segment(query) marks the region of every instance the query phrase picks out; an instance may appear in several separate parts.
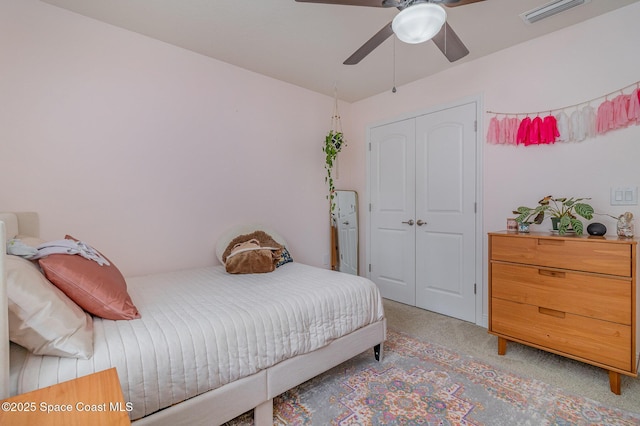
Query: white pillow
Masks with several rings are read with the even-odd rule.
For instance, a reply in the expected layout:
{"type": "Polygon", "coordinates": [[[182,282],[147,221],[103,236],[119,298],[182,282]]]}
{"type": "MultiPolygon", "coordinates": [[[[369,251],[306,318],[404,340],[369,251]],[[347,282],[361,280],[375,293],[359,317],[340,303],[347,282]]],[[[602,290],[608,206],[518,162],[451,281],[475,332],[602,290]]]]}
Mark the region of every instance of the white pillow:
{"type": "Polygon", "coordinates": [[[274,230],[261,224],[250,224],[248,225],[238,225],[228,230],[219,237],[216,246],[216,256],[222,265],[223,264],[222,257],[226,249],[231,241],[238,236],[248,234],[258,230],[263,231],[268,234],[277,242],[281,245],[286,247],[286,240],[274,230]]]}
{"type": "Polygon", "coordinates": [[[48,280],[36,265],[30,261],[16,256],[7,255],[5,259],[9,314],[9,328],[10,340],[28,349],[36,355],[47,355],[87,359],[93,356],[93,321],[91,317],[48,280]]]}

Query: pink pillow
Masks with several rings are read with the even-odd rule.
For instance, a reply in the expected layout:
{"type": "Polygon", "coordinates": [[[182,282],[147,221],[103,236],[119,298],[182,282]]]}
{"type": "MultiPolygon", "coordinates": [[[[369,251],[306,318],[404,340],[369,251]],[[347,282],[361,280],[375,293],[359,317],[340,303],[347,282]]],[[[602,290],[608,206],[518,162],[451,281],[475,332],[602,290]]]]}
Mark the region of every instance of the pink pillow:
{"type": "MultiPolygon", "coordinates": [[[[101,266],[97,262],[85,258],[79,255],[54,254],[38,260],[40,265],[47,278],[70,298],[86,311],[94,315],[107,319],[115,320],[140,318],[140,314],[131,299],[127,291],[126,281],[116,266],[109,260],[110,265],[101,266]]],[[[74,240],[76,239],[68,235],[64,238],[74,240]]]]}

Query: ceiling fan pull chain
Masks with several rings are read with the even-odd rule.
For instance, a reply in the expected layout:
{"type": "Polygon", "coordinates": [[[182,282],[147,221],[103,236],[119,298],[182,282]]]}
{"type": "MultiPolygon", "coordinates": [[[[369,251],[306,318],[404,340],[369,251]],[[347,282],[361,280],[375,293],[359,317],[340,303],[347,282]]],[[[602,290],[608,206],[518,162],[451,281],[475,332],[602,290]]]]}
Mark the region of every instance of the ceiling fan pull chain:
{"type": "Polygon", "coordinates": [[[397,92],[396,85],[396,38],[394,34],[393,39],[393,82],[392,93],[396,93],[397,92]]]}

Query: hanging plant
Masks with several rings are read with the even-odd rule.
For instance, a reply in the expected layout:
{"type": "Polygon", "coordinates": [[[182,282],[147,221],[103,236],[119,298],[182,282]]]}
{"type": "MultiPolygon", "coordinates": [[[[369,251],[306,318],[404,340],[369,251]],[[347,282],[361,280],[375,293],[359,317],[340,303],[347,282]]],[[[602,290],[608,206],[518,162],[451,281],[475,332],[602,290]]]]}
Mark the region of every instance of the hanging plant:
{"type": "Polygon", "coordinates": [[[331,129],[326,136],[323,151],[325,154],[325,167],[327,174],[324,181],[328,184],[329,192],[327,198],[330,202],[330,213],[333,213],[335,209],[335,203],[334,199],[335,195],[335,190],[334,181],[332,173],[338,154],[346,144],[342,130],[341,121],[338,109],[338,102],[337,87],[334,87],[334,103],[333,114],[331,118],[331,129]]]}
{"type": "Polygon", "coordinates": [[[325,181],[328,185],[329,193],[327,197],[330,201],[330,207],[332,213],[335,208],[335,203],[334,199],[335,195],[335,189],[332,171],[338,154],[346,143],[344,140],[344,136],[342,132],[335,130],[330,130],[325,139],[325,144],[322,151],[325,153],[325,168],[327,172],[327,176],[325,177],[325,181]]]}

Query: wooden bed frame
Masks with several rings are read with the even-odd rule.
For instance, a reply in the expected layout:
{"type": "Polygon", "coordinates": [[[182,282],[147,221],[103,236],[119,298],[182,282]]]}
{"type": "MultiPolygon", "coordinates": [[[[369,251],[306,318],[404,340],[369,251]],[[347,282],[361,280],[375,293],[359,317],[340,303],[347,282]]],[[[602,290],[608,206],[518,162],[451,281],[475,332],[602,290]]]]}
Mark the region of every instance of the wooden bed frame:
{"type": "MultiPolygon", "coordinates": [[[[136,425],[172,425],[222,424],[254,408],[255,426],[272,425],[273,411],[273,398],[290,389],[369,349],[374,347],[374,356],[379,360],[382,355],[382,345],[386,337],[386,318],[364,327],[333,341],[328,345],[309,353],[296,356],[252,375],[199,395],[134,421],[136,425]]],[[[0,235],[2,243],[2,250],[0,258],[0,312],[5,312],[0,318],[0,400],[10,396],[9,344],[7,287],[5,266],[6,244],[6,228],[4,222],[0,221],[0,235]]],[[[27,212],[17,212],[19,234],[38,237],[40,233],[37,213],[27,212]]]]}

